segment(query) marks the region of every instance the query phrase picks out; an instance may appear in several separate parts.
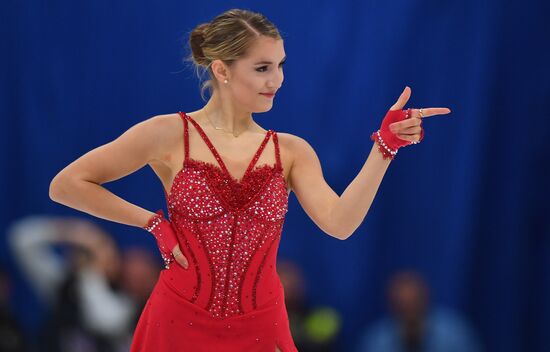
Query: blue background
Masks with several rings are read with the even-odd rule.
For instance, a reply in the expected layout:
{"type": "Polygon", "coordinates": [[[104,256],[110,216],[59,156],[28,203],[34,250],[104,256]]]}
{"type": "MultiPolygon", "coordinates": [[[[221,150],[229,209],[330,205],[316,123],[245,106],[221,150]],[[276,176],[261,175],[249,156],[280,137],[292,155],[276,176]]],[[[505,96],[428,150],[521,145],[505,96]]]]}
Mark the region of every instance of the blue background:
{"type": "MultiPolygon", "coordinates": [[[[457,309],[473,323],[488,351],[546,351],[550,349],[550,222],[548,218],[548,152],[550,57],[549,1],[329,1],[225,2],[221,5],[202,1],[115,1],[5,1],[0,15],[2,75],[0,86],[0,147],[1,223],[6,224],[26,214],[43,213],[88,216],[49,200],[48,185],[57,172],[84,153],[117,137],[132,125],[155,115],[199,109],[203,104],[194,72],[182,63],[190,30],[233,6],[264,13],[278,27],[286,42],[285,81],[270,112],[254,115],[260,126],[301,136],[313,146],[321,161],[326,182],[340,195],[358,173],[373,145],[368,137],[407,84],[413,91],[407,107],[451,107],[452,114],[425,119],[426,137],[421,144],[403,149],[391,164],[368,215],[359,229],[347,241],[338,241],[320,231],[307,216],[292,193],[278,258],[296,260],[305,273],[312,303],[337,307],[344,319],[340,351],[348,351],[364,327],[385,312],[384,285],[391,272],[407,267],[423,272],[431,287],[434,301],[457,309]]],[[[104,185],[118,195],[151,211],[164,205],[162,185],[148,166],[123,179],[104,185]]],[[[15,308],[27,329],[35,329],[41,313],[14,266],[3,239],[0,243],[0,256],[15,277],[15,308]]],[[[136,228],[96,219],[122,245],[141,243],[154,248],[153,240],[136,228]]]]}

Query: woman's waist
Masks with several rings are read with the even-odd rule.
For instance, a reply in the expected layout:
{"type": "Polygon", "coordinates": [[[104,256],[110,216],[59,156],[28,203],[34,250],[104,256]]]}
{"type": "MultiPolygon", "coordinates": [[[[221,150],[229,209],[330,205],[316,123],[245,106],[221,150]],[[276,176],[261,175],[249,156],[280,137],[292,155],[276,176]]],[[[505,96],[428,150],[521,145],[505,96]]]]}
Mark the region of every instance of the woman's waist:
{"type": "Polygon", "coordinates": [[[284,290],[278,275],[260,275],[256,278],[247,279],[245,275],[237,280],[234,275],[217,277],[217,279],[211,280],[212,274],[202,275],[195,275],[175,262],[167,269],[162,270],[159,281],[169,289],[178,298],[209,314],[213,318],[223,319],[231,317],[246,316],[252,312],[264,309],[277,309],[284,301],[284,290]]]}

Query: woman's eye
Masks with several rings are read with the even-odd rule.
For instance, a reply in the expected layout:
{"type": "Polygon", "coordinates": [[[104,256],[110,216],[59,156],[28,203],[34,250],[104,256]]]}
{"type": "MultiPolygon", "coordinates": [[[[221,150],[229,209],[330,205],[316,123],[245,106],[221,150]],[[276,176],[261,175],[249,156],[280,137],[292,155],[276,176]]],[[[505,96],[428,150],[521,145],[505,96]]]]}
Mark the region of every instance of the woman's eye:
{"type": "MultiPolygon", "coordinates": [[[[261,72],[265,72],[267,70],[268,66],[263,66],[258,68],[257,67],[256,71],[261,72]]],[[[280,69],[284,64],[285,62],[281,62],[279,65],[280,69]]]]}

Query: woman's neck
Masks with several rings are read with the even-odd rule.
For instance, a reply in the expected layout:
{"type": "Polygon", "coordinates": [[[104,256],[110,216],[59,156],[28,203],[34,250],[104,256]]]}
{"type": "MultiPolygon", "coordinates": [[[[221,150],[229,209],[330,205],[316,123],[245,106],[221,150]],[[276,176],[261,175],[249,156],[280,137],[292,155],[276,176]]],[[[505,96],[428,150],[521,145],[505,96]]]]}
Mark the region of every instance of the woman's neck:
{"type": "Polygon", "coordinates": [[[240,111],[230,104],[223,102],[215,92],[206,105],[200,110],[205,116],[208,123],[212,124],[215,128],[231,134],[236,137],[247,131],[255,129],[256,125],[250,112],[240,111]]]}

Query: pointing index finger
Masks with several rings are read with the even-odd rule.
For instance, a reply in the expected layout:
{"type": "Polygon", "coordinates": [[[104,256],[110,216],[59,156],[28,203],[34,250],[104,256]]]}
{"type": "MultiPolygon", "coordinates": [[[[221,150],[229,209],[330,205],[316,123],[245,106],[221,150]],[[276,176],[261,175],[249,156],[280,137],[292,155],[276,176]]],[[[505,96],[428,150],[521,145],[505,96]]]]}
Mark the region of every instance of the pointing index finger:
{"type": "Polygon", "coordinates": [[[413,109],[413,117],[422,118],[437,115],[450,114],[451,110],[447,108],[422,108],[422,115],[424,116],[420,116],[420,109],[413,109]]]}

